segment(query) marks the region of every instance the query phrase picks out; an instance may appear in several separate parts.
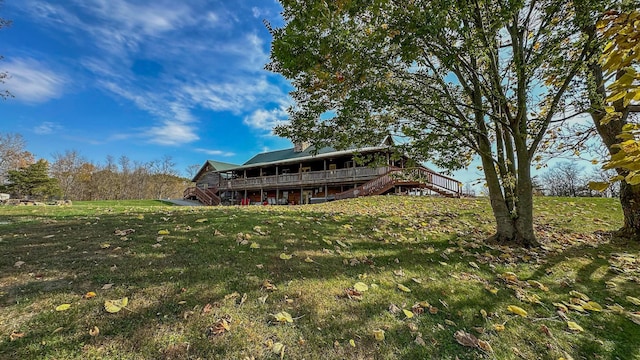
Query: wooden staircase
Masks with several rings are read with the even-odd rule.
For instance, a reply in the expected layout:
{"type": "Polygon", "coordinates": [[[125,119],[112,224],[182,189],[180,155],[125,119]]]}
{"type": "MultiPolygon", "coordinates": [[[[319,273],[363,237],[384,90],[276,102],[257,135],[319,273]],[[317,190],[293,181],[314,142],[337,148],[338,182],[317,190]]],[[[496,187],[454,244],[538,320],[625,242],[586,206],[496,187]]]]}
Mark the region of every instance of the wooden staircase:
{"type": "Polygon", "coordinates": [[[432,171],[423,167],[418,167],[414,168],[392,168],[386,173],[375,179],[369,181],[358,187],[334,195],[336,200],[352,198],[363,196],[380,195],[399,185],[416,187],[428,189],[446,197],[455,197],[459,198],[461,195],[461,184],[456,180],[432,171]]]}
{"type": "Polygon", "coordinates": [[[188,187],[183,193],[183,199],[196,199],[205,205],[212,206],[220,205],[221,201],[220,197],[216,194],[218,190],[217,188],[213,188],[201,189],[197,187],[188,187]]]}

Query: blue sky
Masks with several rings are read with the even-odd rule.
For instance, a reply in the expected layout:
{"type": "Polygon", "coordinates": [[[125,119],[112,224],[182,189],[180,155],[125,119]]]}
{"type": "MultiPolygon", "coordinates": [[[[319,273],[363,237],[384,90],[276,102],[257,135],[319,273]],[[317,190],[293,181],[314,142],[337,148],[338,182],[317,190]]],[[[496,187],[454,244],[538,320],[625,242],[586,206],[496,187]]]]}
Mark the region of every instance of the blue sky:
{"type": "Polygon", "coordinates": [[[262,20],[281,25],[280,4],[271,0],[247,0],[225,1],[191,0],[187,2],[159,0],[5,0],[0,10],[0,16],[13,21],[13,26],[0,30],[0,54],[5,56],[0,69],[12,75],[5,85],[16,97],[2,102],[2,132],[20,133],[28,141],[28,149],[38,157],[50,159],[53,153],[74,149],[93,161],[102,163],[108,154],[117,157],[125,155],[134,160],[147,162],[169,154],[177,164],[176,169],[182,172],[188,165],[212,159],[240,164],[257,152],[290,147],[290,141],[270,135],[273,124],[286,119],[285,109],[291,101],[287,94],[291,86],[284,78],[263,69],[269,55],[270,36],[262,20]]]}

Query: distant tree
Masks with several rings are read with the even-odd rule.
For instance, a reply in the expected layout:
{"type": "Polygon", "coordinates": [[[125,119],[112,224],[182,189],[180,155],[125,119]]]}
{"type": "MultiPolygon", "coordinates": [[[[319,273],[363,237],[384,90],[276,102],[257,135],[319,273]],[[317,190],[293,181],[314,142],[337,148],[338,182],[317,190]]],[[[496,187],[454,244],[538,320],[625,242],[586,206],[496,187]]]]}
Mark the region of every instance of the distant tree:
{"type": "Polygon", "coordinates": [[[53,162],[51,165],[51,176],[57,179],[62,192],[62,196],[66,199],[76,200],[80,198],[82,190],[81,178],[82,174],[81,170],[83,166],[88,161],[76,150],[67,150],[63,153],[53,153],[53,162]]]}
{"type": "Polygon", "coordinates": [[[540,176],[541,185],[545,190],[546,195],[555,196],[569,196],[574,197],[582,195],[586,187],[587,182],[583,174],[583,168],[579,166],[574,162],[562,162],[553,165],[544,173],[540,176]]]}
{"type": "Polygon", "coordinates": [[[159,160],[153,161],[151,164],[151,173],[155,189],[154,198],[158,199],[170,197],[172,192],[170,186],[178,175],[174,165],[176,165],[171,156],[165,155],[159,160]]]}
{"type": "Polygon", "coordinates": [[[475,197],[476,193],[474,188],[472,184],[470,183],[466,183],[464,186],[462,191],[463,195],[471,197],[475,197]]]}
{"type": "Polygon", "coordinates": [[[8,171],[15,170],[28,166],[34,162],[33,155],[29,152],[25,150],[26,142],[22,136],[23,135],[12,133],[0,133],[0,185],[6,182],[8,171]]]}
{"type": "MultiPolygon", "coordinates": [[[[0,97],[4,100],[8,98],[14,96],[7,90],[0,90],[0,97]]],[[[0,29],[10,26],[12,22],[3,18],[0,17],[0,29]]],[[[9,78],[9,74],[7,72],[1,71],[0,72],[0,84],[4,84],[6,79],[9,78]]],[[[0,61],[4,58],[1,54],[0,56],[0,61]]],[[[3,1],[1,0],[0,1],[0,8],[2,5],[3,1]]]]}
{"type": "Polygon", "coordinates": [[[195,177],[202,166],[201,164],[194,164],[190,165],[185,169],[188,177],[190,178],[188,179],[192,179],[195,177]]]}
{"type": "Polygon", "coordinates": [[[10,170],[8,173],[8,183],[5,188],[12,194],[18,197],[41,199],[47,199],[61,195],[61,191],[57,179],[49,177],[49,164],[45,159],[40,159],[35,163],[18,170],[10,170]]]}

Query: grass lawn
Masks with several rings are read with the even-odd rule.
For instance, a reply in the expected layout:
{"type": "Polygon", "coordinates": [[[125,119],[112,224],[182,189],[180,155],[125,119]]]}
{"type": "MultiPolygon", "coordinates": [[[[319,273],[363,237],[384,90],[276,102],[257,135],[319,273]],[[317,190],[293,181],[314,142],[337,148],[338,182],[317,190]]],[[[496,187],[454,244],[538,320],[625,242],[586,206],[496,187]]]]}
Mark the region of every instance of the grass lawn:
{"type": "Polygon", "coordinates": [[[153,201],[80,203],[65,207],[3,206],[0,214],[0,359],[353,359],[640,359],[640,243],[612,241],[607,233],[621,226],[621,208],[615,199],[536,198],[536,230],[543,247],[531,250],[506,248],[483,243],[494,229],[487,200],[392,197],[364,198],[309,206],[275,207],[176,207],[153,201]]]}

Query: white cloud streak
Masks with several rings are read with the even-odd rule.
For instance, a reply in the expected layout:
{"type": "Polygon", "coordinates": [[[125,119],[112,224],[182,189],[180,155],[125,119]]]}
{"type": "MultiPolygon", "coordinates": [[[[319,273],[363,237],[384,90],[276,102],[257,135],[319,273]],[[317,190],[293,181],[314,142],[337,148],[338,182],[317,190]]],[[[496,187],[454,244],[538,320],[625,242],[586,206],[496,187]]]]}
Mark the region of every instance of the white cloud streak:
{"type": "Polygon", "coordinates": [[[68,80],[61,74],[49,68],[45,64],[30,58],[16,58],[2,64],[2,70],[8,73],[9,77],[6,81],[6,87],[15,97],[17,101],[28,103],[42,103],[62,96],[64,91],[64,87],[68,80]]]}

